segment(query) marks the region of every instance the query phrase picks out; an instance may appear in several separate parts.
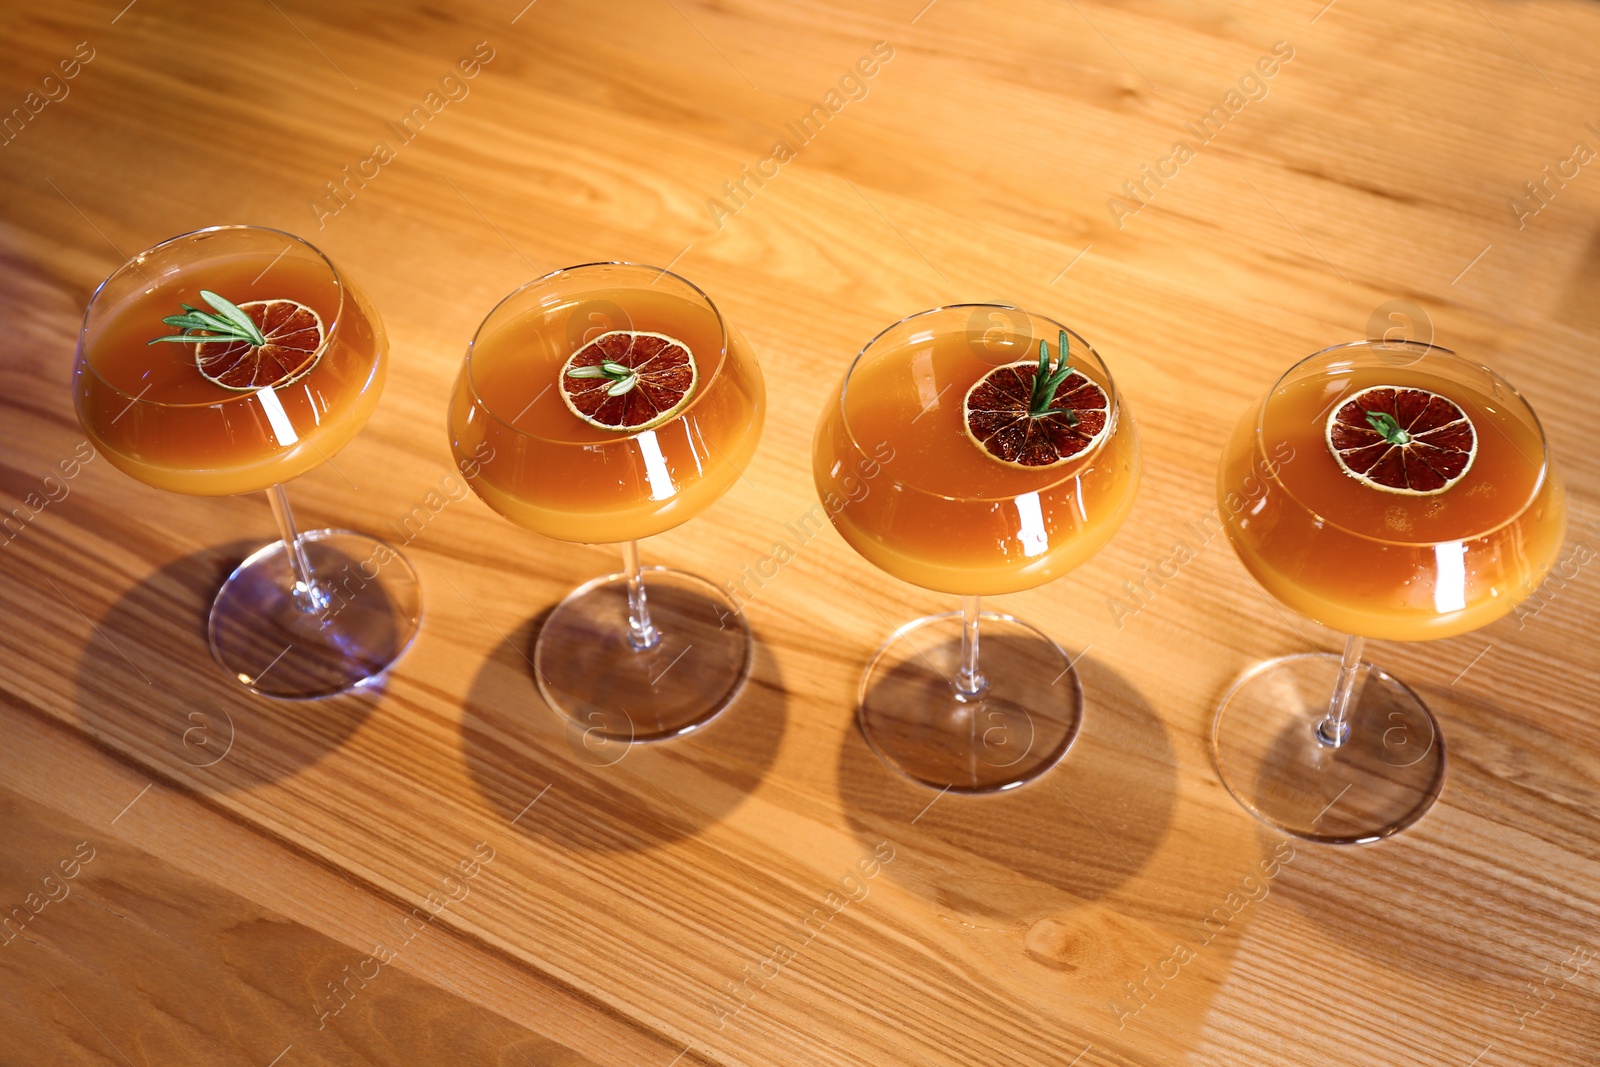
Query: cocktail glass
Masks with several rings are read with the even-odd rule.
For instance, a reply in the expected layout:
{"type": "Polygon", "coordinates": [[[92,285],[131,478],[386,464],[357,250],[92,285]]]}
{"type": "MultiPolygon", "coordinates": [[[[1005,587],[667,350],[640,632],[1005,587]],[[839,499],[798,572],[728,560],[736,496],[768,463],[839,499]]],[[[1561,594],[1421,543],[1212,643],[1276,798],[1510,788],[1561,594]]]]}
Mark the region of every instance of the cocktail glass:
{"type": "Polygon", "coordinates": [[[675,569],[641,566],[637,541],[685,523],[711,505],[736,482],[755,451],[765,413],[765,391],[760,369],[748,345],[701,289],[669,271],[637,264],[610,262],[567,267],[517,289],[488,314],[471,343],[449,406],[451,445],[471,487],[489,506],[523,528],[564,541],[621,545],[624,570],[591,580],[568,595],[543,621],[533,652],[536,681],[547,702],[598,741],[656,741],[700,727],[735,698],[749,674],[753,649],[748,624],[732,597],[707,580],[675,569]]]}
{"type": "Polygon", "coordinates": [[[980,597],[1033,588],[1071,571],[1105,545],[1130,510],[1139,477],[1137,435],[1105,365],[1086,340],[1046,317],[1004,305],[947,306],[911,316],[882,331],[857,356],[823,411],[814,440],[814,478],[823,507],[844,539],[874,565],[914,585],[961,597],[962,610],[918,619],[898,628],[872,658],[858,689],[858,720],[866,740],[886,763],[912,779],[935,788],[974,793],[1011,789],[1042,774],[1065,755],[1082,721],[1082,690],[1073,662],[1055,641],[1034,626],[1005,614],[981,610],[980,597]],[[1033,392],[1039,380],[1055,383],[1048,396],[1033,392]]]}
{"type": "Polygon", "coordinates": [[[369,301],[321,252],[295,235],[253,226],[221,226],[174,237],[134,257],[99,285],[85,312],[74,368],[74,395],[79,422],[97,449],[122,471],[154,487],[197,496],[267,492],[281,539],[251,554],[228,578],[213,601],[208,624],[209,645],[218,663],[243,686],[268,697],[301,699],[326,696],[374,683],[408,648],[420,625],[420,589],[411,565],[386,542],[348,530],[297,530],[283,484],[326,461],[352,439],[370,417],[383,387],[387,345],[382,323],[369,301]]]}
{"type": "Polygon", "coordinates": [[[1447,757],[1437,721],[1413,689],[1362,658],[1366,639],[1421,640],[1471,632],[1509,613],[1538,587],[1559,552],[1565,525],[1565,493],[1550,464],[1542,428],[1527,401],[1499,375],[1444,348],[1408,341],[1365,341],[1328,348],[1291,367],[1239,423],[1224,451],[1218,481],[1219,513],[1238,556],[1268,594],[1300,614],[1348,635],[1342,655],[1303,653],[1270,660],[1252,667],[1226,694],[1214,722],[1211,748],[1221,779],[1242,805],[1270,826],[1302,838],[1333,843],[1374,842],[1407,828],[1428,810],[1442,789],[1447,757]]]}

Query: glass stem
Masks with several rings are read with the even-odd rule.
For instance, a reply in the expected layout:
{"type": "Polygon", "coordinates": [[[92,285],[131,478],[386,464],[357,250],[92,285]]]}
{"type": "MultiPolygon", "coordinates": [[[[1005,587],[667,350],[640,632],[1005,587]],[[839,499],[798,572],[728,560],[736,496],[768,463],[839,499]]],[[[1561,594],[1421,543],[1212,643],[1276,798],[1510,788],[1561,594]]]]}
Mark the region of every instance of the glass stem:
{"type": "Polygon", "coordinates": [[[328,606],[328,597],[315,583],[302,539],[297,529],[284,485],[278,483],[266,491],[295,580],[295,599],[305,611],[320,611],[328,606]]]}
{"type": "Polygon", "coordinates": [[[661,633],[654,626],[650,618],[642,576],[637,541],[628,541],[623,544],[623,553],[628,592],[629,611],[627,640],[630,646],[636,651],[644,651],[655,647],[661,642],[661,633]]]}
{"type": "Polygon", "coordinates": [[[963,700],[980,697],[988,687],[988,682],[979,671],[979,628],[980,596],[963,596],[962,601],[962,639],[961,662],[954,685],[957,698],[963,700]]]}
{"type": "Polygon", "coordinates": [[[1347,716],[1356,694],[1364,642],[1364,637],[1349,635],[1346,640],[1336,684],[1329,703],[1327,715],[1317,728],[1318,738],[1323,744],[1337,748],[1348,740],[1350,729],[1347,716]]]}

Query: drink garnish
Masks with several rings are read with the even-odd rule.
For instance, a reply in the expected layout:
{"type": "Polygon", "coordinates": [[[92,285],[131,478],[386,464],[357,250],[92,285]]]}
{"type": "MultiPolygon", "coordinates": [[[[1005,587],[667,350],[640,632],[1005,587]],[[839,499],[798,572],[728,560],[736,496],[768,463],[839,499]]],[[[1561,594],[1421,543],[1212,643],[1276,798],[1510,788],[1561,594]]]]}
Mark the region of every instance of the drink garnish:
{"type": "Polygon", "coordinates": [[[1440,394],[1419,388],[1376,386],[1359,391],[1335,409],[1326,423],[1325,438],[1329,449],[1344,472],[1373,489],[1403,495],[1436,495],[1450,489],[1466,475],[1476,457],[1476,431],[1462,407],[1440,394]]]}
{"type": "MultiPolygon", "coordinates": [[[[1053,370],[1047,341],[1041,339],[1039,349],[1039,360],[1031,391],[1028,411],[1031,416],[1038,417],[1048,413],[1059,388],[1073,373],[1070,363],[1069,338],[1063,330],[1059,337],[1057,361],[1053,370]]],[[[1076,426],[1079,420],[1075,412],[1066,408],[1065,413],[1071,425],[1076,426]]]]}
{"type": "Polygon", "coordinates": [[[659,425],[676,415],[688,402],[697,383],[698,371],[692,352],[684,342],[663,334],[640,331],[610,331],[590,340],[569,357],[560,376],[560,392],[564,403],[579,419],[599,428],[617,432],[634,433],[659,425]]]}
{"type": "Polygon", "coordinates": [[[1047,341],[1040,340],[1040,359],[1001,366],[987,373],[968,390],[964,402],[964,427],[968,436],[992,458],[1007,465],[1031,469],[1052,466],[1073,460],[1097,444],[1109,426],[1110,402],[1104,389],[1071,365],[1068,334],[1060,332],[1057,360],[1052,364],[1047,341]]]}
{"type": "Polygon", "coordinates": [[[235,392],[287,385],[308,373],[319,360],[325,336],[322,320],[315,310],[290,299],[252,301],[237,305],[209,289],[199,293],[214,312],[205,312],[183,303],[185,314],[163,317],[163,324],[185,332],[151,339],[148,344],[167,342],[194,344],[197,369],[208,381],[235,392]]]}
{"type": "Polygon", "coordinates": [[[1365,412],[1367,423],[1391,444],[1403,446],[1409,443],[1410,439],[1409,432],[1401,428],[1394,417],[1384,412],[1370,410],[1365,412]]]}

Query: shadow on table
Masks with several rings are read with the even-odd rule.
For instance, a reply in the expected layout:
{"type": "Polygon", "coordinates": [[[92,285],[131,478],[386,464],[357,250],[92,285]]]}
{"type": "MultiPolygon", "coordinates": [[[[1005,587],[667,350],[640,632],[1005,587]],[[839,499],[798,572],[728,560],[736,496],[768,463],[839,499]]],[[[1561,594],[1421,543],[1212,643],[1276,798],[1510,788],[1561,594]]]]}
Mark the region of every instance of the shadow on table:
{"type": "Polygon", "coordinates": [[[773,764],[786,727],[786,700],[779,668],[755,631],[752,675],[732,704],[711,721],[691,733],[663,741],[630,744],[601,738],[553,710],[541,696],[532,673],[533,647],[549,610],[518,627],[487,656],[471,685],[462,709],[461,740],[465,763],[487,802],[521,833],[546,839],[563,848],[581,851],[641,851],[691,837],[728,815],[757,787],[773,764]],[[548,787],[550,791],[532,808],[527,806],[548,787]]]}
{"type": "Polygon", "coordinates": [[[1553,852],[1600,864],[1591,805],[1572,801],[1573,783],[1593,778],[1580,747],[1547,727],[1542,716],[1515,691],[1504,694],[1519,704],[1511,708],[1466,690],[1445,686],[1418,686],[1418,692],[1438,720],[1447,751],[1445,782],[1440,798],[1419,821],[1389,839],[1363,846],[1300,846],[1311,856],[1299,878],[1285,879],[1284,897],[1342,947],[1388,967],[1405,967],[1417,973],[1453,973],[1506,992],[1491,1002],[1514,1027],[1517,1012],[1539,1006],[1523,989],[1565,959],[1572,945],[1590,938],[1591,921],[1571,906],[1570,889],[1550,859],[1553,852]],[[1556,946],[1545,955],[1519,946],[1540,942],[1556,946]]]}
{"type": "Polygon", "coordinates": [[[215,593],[235,567],[262,544],[253,541],[214,546],[167,564],[129,589],[97,620],[80,656],[75,673],[75,710],[79,723],[92,736],[151,762],[200,790],[239,790],[290,777],[338,747],[359,728],[382,694],[380,689],[309,702],[280,701],[257,696],[226,676],[211,655],[206,636],[207,617],[215,593]]]}
{"type": "Polygon", "coordinates": [[[1006,793],[976,796],[947,793],[913,784],[880,762],[856,729],[850,730],[840,754],[839,775],[842,807],[859,838],[870,850],[879,840],[907,844],[887,868],[890,876],[940,906],[977,921],[1008,925],[1040,911],[1063,907],[1062,892],[1079,901],[1098,900],[1139,875],[1167,832],[1173,816],[1176,787],[1174,756],[1164,725],[1134,686],[1113,670],[1086,657],[1077,664],[1084,689],[1084,714],[1079,734],[1062,762],[1033,782],[1006,793]]]}

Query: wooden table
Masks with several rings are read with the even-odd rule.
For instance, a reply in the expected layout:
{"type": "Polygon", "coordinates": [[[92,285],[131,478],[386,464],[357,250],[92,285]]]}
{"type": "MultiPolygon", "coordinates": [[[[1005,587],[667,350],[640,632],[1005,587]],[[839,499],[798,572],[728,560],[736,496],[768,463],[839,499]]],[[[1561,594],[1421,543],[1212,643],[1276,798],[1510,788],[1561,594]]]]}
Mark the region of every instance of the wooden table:
{"type": "Polygon", "coordinates": [[[14,918],[0,947],[0,1064],[1210,1064],[1539,1065],[1593,1063],[1600,1054],[1599,565],[1600,165],[1574,158],[1600,148],[1600,7],[1576,0],[1159,4],[878,0],[866,4],[688,0],[442,4],[60,0],[0,12],[0,108],[22,108],[0,153],[1,504],[12,512],[0,581],[0,905],[14,918]],[[825,392],[866,338],[904,314],[951,301],[998,298],[1061,317],[1095,342],[1115,369],[1144,436],[1145,484],[1130,521],[1106,551],[1064,582],[1001,600],[1082,655],[1088,719],[1069,759],[1041,782],[1002,798],[937,797],[886,772],[853,729],[852,694],[868,653],[897,622],[949,604],[877,573],[828,529],[769,580],[748,610],[760,646],[753,682],[733,710],[691,739],[630,750],[585,748],[539,700],[524,658],[536,616],[615,555],[520,533],[473,499],[451,500],[406,548],[426,587],[425,631],[380,695],[294,706],[253,699],[218,674],[204,647],[203,613],[222,574],[273,528],[261,499],[163,496],[95,459],[60,474],[80,441],[67,390],[76,326],[91,289],[128,254],[189,228],[238,220],[302,232],[359,279],[384,313],[394,356],[388,388],[366,432],[292,491],[306,522],[388,532],[449,473],[443,401],[473,328],[500,295],[558,266],[608,257],[674,265],[718,299],[764,360],[771,417],[749,476],[698,521],[646,544],[646,557],[730,581],[812,504],[808,443],[825,392]],[[1288,845],[1236,807],[1211,767],[1204,740],[1219,693],[1254,660],[1336,641],[1273,608],[1217,537],[1135,614],[1112,606],[1210,510],[1219,444],[1232,419],[1292,359],[1368,332],[1373,320],[1426,334],[1498,368],[1531,396],[1573,493],[1564,578],[1522,616],[1447,642],[1373,645],[1370,654],[1420,690],[1442,718],[1452,760],[1441,803],[1401,839],[1361,850],[1288,845]]]}

